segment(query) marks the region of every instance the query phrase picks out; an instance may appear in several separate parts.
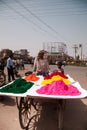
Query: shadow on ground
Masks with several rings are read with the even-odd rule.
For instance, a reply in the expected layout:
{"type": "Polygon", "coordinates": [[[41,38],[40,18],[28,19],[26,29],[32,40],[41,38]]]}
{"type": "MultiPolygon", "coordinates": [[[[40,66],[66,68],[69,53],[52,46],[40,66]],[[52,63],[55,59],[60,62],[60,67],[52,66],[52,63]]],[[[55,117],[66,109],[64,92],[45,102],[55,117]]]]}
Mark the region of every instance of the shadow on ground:
{"type": "Polygon", "coordinates": [[[13,97],[7,96],[0,96],[0,103],[7,106],[8,104],[8,106],[12,106],[16,105],[15,99],[13,97]]]}
{"type": "Polygon", "coordinates": [[[66,108],[64,112],[64,130],[87,130],[87,106],[83,103],[81,99],[76,99],[74,100],[67,100],[66,108]]]}
{"type": "MultiPolygon", "coordinates": [[[[64,111],[63,112],[64,121],[63,122],[63,130],[87,130],[87,106],[79,99],[69,99],[67,100],[66,101],[66,106],[64,111]]],[[[36,121],[35,119],[33,123],[32,124],[31,122],[32,126],[31,128],[28,128],[28,130],[58,130],[58,124],[57,126],[58,121],[57,118],[58,120],[57,116],[58,118],[57,110],[57,104],[52,102],[52,103],[47,102],[45,103],[44,103],[41,111],[39,119],[36,121]]]]}
{"type": "Polygon", "coordinates": [[[53,103],[45,102],[43,104],[42,102],[42,107],[39,117],[36,117],[36,118],[33,123],[33,125],[31,122],[29,127],[28,130],[57,130],[57,107],[56,103],[51,102],[53,103]]]}

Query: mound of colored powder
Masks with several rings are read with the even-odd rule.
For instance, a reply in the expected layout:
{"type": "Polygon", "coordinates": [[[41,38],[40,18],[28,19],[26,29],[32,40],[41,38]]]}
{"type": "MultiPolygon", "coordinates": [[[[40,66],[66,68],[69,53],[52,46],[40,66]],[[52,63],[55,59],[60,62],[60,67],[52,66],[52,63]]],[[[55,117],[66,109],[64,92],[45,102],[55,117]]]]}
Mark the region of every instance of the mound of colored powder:
{"type": "Polygon", "coordinates": [[[31,75],[25,76],[25,78],[24,79],[28,81],[35,81],[39,80],[39,77],[35,76],[37,75],[32,74],[31,75]]]}
{"type": "Polygon", "coordinates": [[[21,93],[19,94],[24,93],[34,85],[34,83],[25,81],[24,79],[20,78],[18,79],[16,79],[13,83],[9,84],[4,87],[0,89],[0,92],[5,93],[12,93],[16,94],[21,93]]]}
{"type": "Polygon", "coordinates": [[[52,82],[52,84],[48,84],[44,86],[37,90],[35,91],[39,94],[43,94],[50,95],[57,95],[70,96],[76,96],[81,94],[81,93],[77,88],[72,85],[71,84],[67,85],[61,80],[56,81],[52,82]]]}
{"type": "Polygon", "coordinates": [[[71,80],[70,82],[69,80],[62,77],[58,75],[54,76],[50,79],[46,79],[41,82],[41,85],[51,84],[53,81],[62,80],[64,80],[62,81],[66,84],[71,84],[71,80]]]}
{"type": "Polygon", "coordinates": [[[44,79],[50,79],[54,76],[57,76],[58,75],[62,77],[63,78],[68,79],[68,77],[60,72],[56,71],[52,73],[51,74],[44,77],[44,79]]]}

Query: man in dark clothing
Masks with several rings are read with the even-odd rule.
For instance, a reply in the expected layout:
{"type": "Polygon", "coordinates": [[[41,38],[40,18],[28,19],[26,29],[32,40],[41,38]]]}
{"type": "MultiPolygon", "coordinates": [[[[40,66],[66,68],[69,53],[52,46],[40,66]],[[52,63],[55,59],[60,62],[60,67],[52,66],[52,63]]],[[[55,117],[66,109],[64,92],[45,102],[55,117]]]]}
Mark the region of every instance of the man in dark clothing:
{"type": "Polygon", "coordinates": [[[2,57],[2,59],[0,59],[0,75],[3,75],[4,77],[4,82],[6,82],[6,74],[4,73],[4,69],[6,65],[5,61],[2,57]]]}

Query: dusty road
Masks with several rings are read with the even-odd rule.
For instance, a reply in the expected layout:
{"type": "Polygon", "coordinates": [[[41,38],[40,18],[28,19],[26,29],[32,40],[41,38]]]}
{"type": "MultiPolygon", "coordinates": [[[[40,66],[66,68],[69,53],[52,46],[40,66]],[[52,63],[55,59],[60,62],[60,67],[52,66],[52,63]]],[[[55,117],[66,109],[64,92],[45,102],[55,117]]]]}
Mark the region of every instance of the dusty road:
{"type": "MultiPolygon", "coordinates": [[[[66,101],[66,107],[63,114],[64,116],[64,122],[63,126],[64,126],[63,130],[87,130],[87,100],[86,98],[84,99],[79,99],[71,100],[71,99],[66,101]]],[[[22,130],[19,123],[18,111],[15,100],[15,97],[4,96],[1,100],[0,98],[0,130],[22,130]]],[[[55,108],[55,104],[53,103],[47,103],[46,105],[45,103],[45,108],[42,110],[40,118],[37,124],[36,123],[37,128],[31,130],[58,130],[57,127],[57,113],[55,108]]],[[[85,89],[87,89],[87,68],[81,67],[77,67],[67,66],[63,69],[65,70],[65,74],[69,74],[72,77],[77,81],[79,81],[80,85],[85,89]]],[[[19,71],[19,73],[23,76],[26,71],[28,70],[32,70],[32,67],[28,65],[29,66],[25,66],[25,71],[19,71]]],[[[51,66],[52,70],[55,69],[55,66],[51,66]]]]}

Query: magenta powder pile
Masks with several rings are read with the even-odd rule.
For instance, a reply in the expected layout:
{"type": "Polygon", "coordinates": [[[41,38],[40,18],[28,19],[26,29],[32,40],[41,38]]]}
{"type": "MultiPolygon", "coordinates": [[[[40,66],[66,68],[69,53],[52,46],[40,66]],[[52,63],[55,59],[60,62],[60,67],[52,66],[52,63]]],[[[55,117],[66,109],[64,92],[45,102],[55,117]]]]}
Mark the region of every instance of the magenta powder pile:
{"type": "Polygon", "coordinates": [[[39,89],[35,91],[39,94],[52,95],[57,95],[70,96],[76,96],[81,94],[81,93],[77,88],[70,84],[66,85],[62,80],[57,80],[59,81],[55,81],[50,84],[45,85],[39,89]]]}

